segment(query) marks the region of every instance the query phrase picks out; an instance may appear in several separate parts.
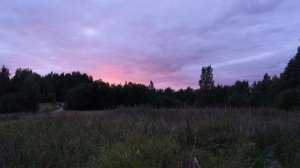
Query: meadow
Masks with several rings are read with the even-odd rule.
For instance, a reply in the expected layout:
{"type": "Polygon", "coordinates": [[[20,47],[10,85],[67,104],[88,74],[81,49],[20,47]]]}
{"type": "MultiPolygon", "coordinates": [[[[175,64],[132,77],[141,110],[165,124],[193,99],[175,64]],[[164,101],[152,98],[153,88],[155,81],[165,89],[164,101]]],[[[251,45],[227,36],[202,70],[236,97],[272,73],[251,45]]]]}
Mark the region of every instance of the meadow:
{"type": "Polygon", "coordinates": [[[258,109],[218,109],[214,108],[200,109],[154,109],[142,108],[119,108],[114,110],[94,111],[68,111],[52,113],[41,112],[34,114],[9,114],[0,116],[0,167],[64,167],[143,168],[175,168],[188,167],[192,157],[196,157],[202,168],[275,168],[286,167],[295,168],[300,166],[300,117],[297,111],[290,112],[264,108],[258,109]]]}

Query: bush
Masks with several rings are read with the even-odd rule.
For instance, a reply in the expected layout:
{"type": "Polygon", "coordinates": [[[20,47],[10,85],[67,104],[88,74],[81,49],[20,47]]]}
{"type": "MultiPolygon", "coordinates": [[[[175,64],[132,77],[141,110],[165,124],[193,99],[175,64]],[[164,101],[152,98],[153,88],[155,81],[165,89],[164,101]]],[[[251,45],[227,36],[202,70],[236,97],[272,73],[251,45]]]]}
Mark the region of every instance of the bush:
{"type": "Polygon", "coordinates": [[[0,102],[0,109],[1,113],[22,112],[33,112],[37,110],[38,109],[39,95],[39,86],[37,82],[32,76],[29,76],[23,80],[20,90],[18,93],[12,93],[5,95],[2,96],[0,102]]]}
{"type": "Polygon", "coordinates": [[[300,105],[300,94],[299,89],[289,89],[280,93],[276,98],[276,106],[281,109],[290,110],[294,109],[295,107],[299,107],[300,105]]]}
{"type": "Polygon", "coordinates": [[[47,102],[49,102],[53,104],[56,102],[56,98],[55,94],[51,93],[47,95],[47,102]]]}
{"type": "Polygon", "coordinates": [[[70,110],[89,110],[93,109],[94,104],[96,103],[94,99],[93,101],[93,90],[91,85],[87,84],[82,84],[68,91],[67,95],[66,96],[66,100],[67,108],[70,110]]]}
{"type": "Polygon", "coordinates": [[[34,79],[34,76],[29,76],[25,78],[22,84],[20,89],[20,93],[23,99],[22,103],[25,108],[25,111],[28,112],[33,112],[38,110],[39,94],[39,86],[38,82],[34,79]]]}
{"type": "Polygon", "coordinates": [[[236,91],[233,91],[230,95],[228,99],[228,105],[229,105],[233,107],[245,107],[249,105],[249,97],[248,99],[247,95],[240,93],[236,91]]]}
{"type": "Polygon", "coordinates": [[[0,113],[6,113],[19,112],[24,110],[24,107],[22,101],[23,101],[23,97],[18,93],[10,93],[12,94],[4,95],[2,96],[0,100],[0,113]]]}

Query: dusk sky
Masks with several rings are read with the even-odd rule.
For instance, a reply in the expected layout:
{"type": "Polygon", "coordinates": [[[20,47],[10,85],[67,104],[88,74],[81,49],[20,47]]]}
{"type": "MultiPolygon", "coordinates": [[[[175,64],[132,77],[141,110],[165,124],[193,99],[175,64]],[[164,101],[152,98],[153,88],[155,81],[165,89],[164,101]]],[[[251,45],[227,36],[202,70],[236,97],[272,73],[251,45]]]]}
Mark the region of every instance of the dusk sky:
{"type": "Polygon", "coordinates": [[[156,87],[165,87],[170,86],[176,89],[189,86],[197,88],[202,66],[211,65],[214,69],[215,83],[224,84],[232,84],[237,80],[247,80],[251,82],[262,79],[264,72],[273,75],[278,74],[283,71],[287,63],[296,53],[300,36],[300,0],[143,0],[6,0],[0,0],[0,64],[8,67],[12,74],[17,67],[28,68],[43,75],[50,72],[63,72],[80,71],[90,74],[96,79],[100,79],[112,83],[123,83],[127,81],[148,84],[152,79],[156,87]]]}

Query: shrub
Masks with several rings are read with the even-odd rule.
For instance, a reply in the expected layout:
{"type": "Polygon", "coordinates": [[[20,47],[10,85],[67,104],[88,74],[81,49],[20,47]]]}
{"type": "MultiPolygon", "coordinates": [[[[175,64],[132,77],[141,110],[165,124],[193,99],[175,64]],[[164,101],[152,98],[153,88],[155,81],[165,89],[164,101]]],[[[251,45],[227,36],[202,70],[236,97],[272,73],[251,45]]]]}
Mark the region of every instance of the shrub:
{"type": "Polygon", "coordinates": [[[94,103],[93,100],[93,91],[91,85],[87,84],[82,84],[68,91],[67,95],[66,96],[66,100],[67,108],[71,110],[88,110],[92,109],[94,103]]]}
{"type": "Polygon", "coordinates": [[[23,109],[28,112],[33,112],[37,110],[38,109],[39,95],[39,86],[38,82],[34,79],[34,76],[29,76],[25,78],[22,84],[20,89],[20,93],[23,99],[22,103],[25,108],[23,109]]]}
{"type": "Polygon", "coordinates": [[[24,110],[24,107],[22,102],[23,98],[20,93],[10,93],[12,94],[4,95],[2,96],[0,100],[0,113],[6,113],[19,112],[24,110]]]}
{"type": "Polygon", "coordinates": [[[56,102],[56,98],[55,94],[51,93],[47,95],[47,102],[49,102],[53,104],[56,102]]]}
{"type": "Polygon", "coordinates": [[[295,108],[300,106],[300,94],[299,89],[289,89],[280,93],[276,98],[276,105],[277,107],[282,109],[291,110],[295,108]]]}
{"type": "Polygon", "coordinates": [[[248,106],[249,102],[249,101],[248,97],[244,94],[240,93],[236,91],[233,91],[231,95],[229,96],[228,101],[228,105],[235,107],[244,107],[248,106]]]}

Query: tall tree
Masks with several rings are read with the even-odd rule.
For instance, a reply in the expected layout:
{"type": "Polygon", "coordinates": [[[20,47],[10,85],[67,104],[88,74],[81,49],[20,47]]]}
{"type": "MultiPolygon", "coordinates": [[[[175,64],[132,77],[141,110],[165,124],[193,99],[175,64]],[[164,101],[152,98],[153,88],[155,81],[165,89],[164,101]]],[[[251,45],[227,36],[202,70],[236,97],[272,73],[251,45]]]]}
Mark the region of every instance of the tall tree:
{"type": "Polygon", "coordinates": [[[287,66],[284,71],[284,72],[281,76],[287,83],[289,87],[296,87],[300,85],[300,48],[299,46],[296,56],[290,60],[287,66]]]}
{"type": "Polygon", "coordinates": [[[13,92],[20,92],[21,87],[25,79],[30,76],[30,78],[33,78],[37,83],[38,79],[39,81],[41,77],[39,74],[35,73],[30,69],[24,69],[18,68],[15,73],[14,77],[12,78],[12,82],[13,92]]]}
{"type": "Polygon", "coordinates": [[[232,106],[233,107],[245,107],[249,105],[250,101],[250,89],[249,82],[247,81],[236,81],[235,85],[231,86],[230,93],[228,99],[228,105],[232,106]]]}
{"type": "Polygon", "coordinates": [[[0,73],[0,97],[5,94],[8,93],[10,88],[9,89],[10,85],[10,77],[9,79],[10,75],[9,70],[4,66],[2,66],[0,73]]]}
{"type": "Polygon", "coordinates": [[[155,90],[154,84],[152,80],[151,80],[149,84],[149,89],[151,90],[155,90]]]}
{"type": "Polygon", "coordinates": [[[26,77],[22,83],[20,90],[20,93],[23,99],[23,103],[24,105],[25,111],[29,112],[33,112],[37,110],[38,109],[39,95],[39,84],[36,80],[33,75],[30,75],[26,77]]]}
{"type": "Polygon", "coordinates": [[[212,91],[214,87],[213,72],[213,68],[210,66],[206,66],[208,67],[203,67],[202,70],[199,82],[200,90],[200,106],[212,106],[214,102],[214,99],[212,91]]]}
{"type": "Polygon", "coordinates": [[[213,73],[213,68],[210,66],[206,66],[208,67],[203,67],[202,70],[199,83],[200,89],[207,90],[205,91],[212,90],[214,86],[213,73]]]}

